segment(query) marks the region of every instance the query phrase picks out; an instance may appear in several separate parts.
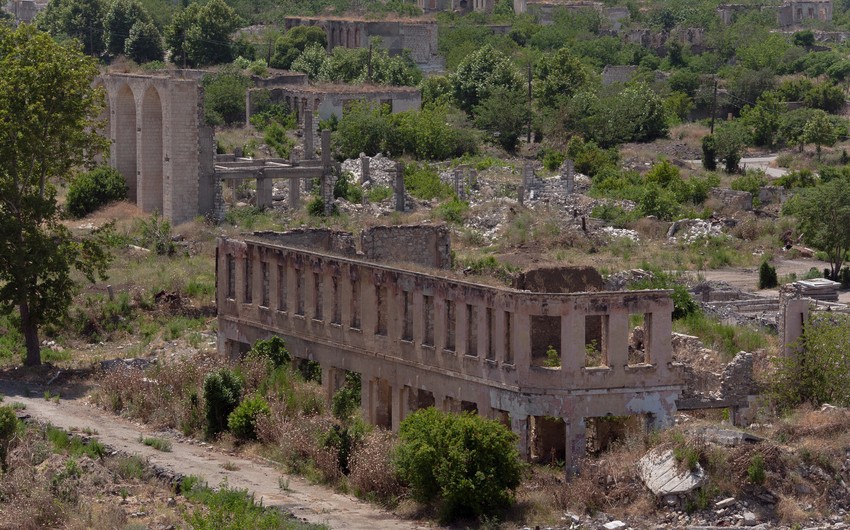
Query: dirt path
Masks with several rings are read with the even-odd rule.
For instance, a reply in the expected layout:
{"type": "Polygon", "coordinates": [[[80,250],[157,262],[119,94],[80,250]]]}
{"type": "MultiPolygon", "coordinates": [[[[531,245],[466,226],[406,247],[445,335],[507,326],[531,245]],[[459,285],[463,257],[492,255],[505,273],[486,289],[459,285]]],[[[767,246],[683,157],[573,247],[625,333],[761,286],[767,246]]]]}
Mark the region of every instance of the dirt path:
{"type": "Polygon", "coordinates": [[[334,529],[373,529],[382,528],[409,529],[428,528],[413,522],[401,519],[390,513],[351,497],[336,493],[327,488],[309,483],[300,477],[285,475],[271,466],[243,458],[228,456],[210,448],[172,441],[172,452],[160,452],[138,442],[141,433],[150,434],[149,429],[82,403],[81,399],[61,399],[59,404],[43,399],[43,388],[27,392],[27,385],[0,379],[0,391],[8,403],[13,401],[23,403],[31,416],[65,429],[90,427],[97,430],[99,440],[114,449],[138,455],[148,459],[153,463],[175,473],[201,476],[213,487],[226,479],[229,486],[250,491],[266,506],[281,507],[299,518],[312,523],[324,524],[334,529]],[[288,482],[288,490],[281,491],[279,479],[282,475],[288,482]],[[230,471],[223,468],[226,463],[237,466],[238,470],[230,471]]]}

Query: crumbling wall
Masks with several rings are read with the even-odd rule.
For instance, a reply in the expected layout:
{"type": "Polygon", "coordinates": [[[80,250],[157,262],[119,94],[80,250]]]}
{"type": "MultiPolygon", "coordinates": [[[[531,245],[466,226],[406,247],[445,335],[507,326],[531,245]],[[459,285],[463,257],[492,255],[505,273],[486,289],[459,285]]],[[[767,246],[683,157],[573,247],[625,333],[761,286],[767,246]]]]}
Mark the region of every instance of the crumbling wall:
{"type": "Polygon", "coordinates": [[[366,229],[361,233],[361,250],[367,259],[385,262],[407,262],[435,268],[449,268],[451,264],[451,246],[449,230],[445,225],[408,225],[404,226],[379,226],[366,229]]]}
{"type": "Polygon", "coordinates": [[[326,228],[300,228],[284,232],[264,231],[255,232],[254,235],[271,241],[277,244],[304,248],[316,251],[321,251],[346,256],[353,256],[357,253],[354,237],[350,232],[338,231],[326,228]]]}

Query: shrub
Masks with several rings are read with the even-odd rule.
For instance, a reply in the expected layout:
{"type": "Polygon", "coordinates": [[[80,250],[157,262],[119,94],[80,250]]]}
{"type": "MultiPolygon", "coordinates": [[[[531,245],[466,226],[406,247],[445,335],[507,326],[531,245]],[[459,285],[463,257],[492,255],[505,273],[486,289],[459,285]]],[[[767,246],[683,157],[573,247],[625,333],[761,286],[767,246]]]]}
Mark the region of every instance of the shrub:
{"type": "Polygon", "coordinates": [[[350,458],[353,450],[361,443],[365,436],[367,429],[365,422],[361,418],[356,418],[352,421],[344,425],[335,424],[321,436],[320,445],[324,448],[333,451],[336,455],[338,468],[340,472],[346,475],[350,474],[350,458]]]}
{"type": "Polygon", "coordinates": [[[269,358],[275,367],[279,367],[284,365],[288,365],[291,361],[291,356],[286,348],[284,340],[279,337],[274,337],[264,340],[259,340],[255,342],[252,348],[252,352],[265,357],[269,358]]]}
{"type": "Polygon", "coordinates": [[[310,216],[321,217],[325,215],[324,200],[319,196],[313,196],[308,202],[306,206],[307,212],[310,216]]]}
{"type": "Polygon", "coordinates": [[[270,414],[270,409],[268,404],[262,396],[256,395],[244,399],[228,417],[227,422],[229,428],[236,437],[245,440],[254,440],[257,438],[256,427],[257,420],[260,415],[266,415],[270,414]]]}
{"type": "Polygon", "coordinates": [[[542,159],[544,168],[550,171],[555,171],[560,168],[566,158],[566,154],[562,152],[550,149],[543,150],[543,157],[542,159]]]}
{"type": "Polygon", "coordinates": [[[358,409],[360,405],[361,393],[361,377],[359,373],[353,372],[347,372],[345,378],[345,385],[333,395],[332,402],[332,412],[335,417],[341,420],[345,420],[351,417],[358,409]]]}
{"type": "Polygon", "coordinates": [[[395,462],[399,474],[411,487],[413,496],[423,502],[438,502],[442,517],[447,520],[466,515],[482,516],[507,506],[513,502],[513,491],[519,486],[522,467],[516,447],[516,436],[502,424],[471,414],[454,415],[429,408],[414,413],[401,422],[400,441],[395,462]]]}
{"type": "Polygon", "coordinates": [[[759,271],[759,276],[758,289],[766,289],[773,288],[778,286],[778,280],[775,267],[771,266],[766,260],[762,262],[759,271]]]}
{"type": "Polygon", "coordinates": [[[362,188],[353,182],[352,173],[346,172],[341,174],[334,184],[333,194],[335,198],[342,198],[353,204],[359,204],[363,202],[364,193],[362,188]]]}
{"type": "Polygon", "coordinates": [[[405,188],[409,192],[411,196],[424,200],[439,199],[445,199],[453,196],[454,192],[453,187],[441,180],[438,172],[433,166],[426,164],[419,164],[413,163],[405,166],[404,171],[405,188]]]}
{"type": "Polygon", "coordinates": [[[391,188],[387,186],[375,186],[370,188],[367,194],[368,201],[374,203],[378,203],[390,198],[393,193],[391,188]]]}
{"type": "Polygon", "coordinates": [[[703,138],[701,143],[702,151],[702,166],[708,171],[715,171],[717,167],[716,157],[717,159],[717,148],[715,139],[713,135],[708,135],[703,138]]]}
{"type": "Polygon", "coordinates": [[[464,220],[469,207],[468,203],[455,197],[450,200],[439,205],[434,211],[437,217],[449,223],[462,224],[464,220]]]}
{"type": "Polygon", "coordinates": [[[759,485],[763,484],[766,478],[764,460],[761,454],[757,454],[752,457],[747,473],[749,480],[752,484],[759,485]]]}
{"type": "Polygon", "coordinates": [[[734,190],[750,192],[754,196],[758,196],[759,189],[767,184],[767,181],[764,173],[760,171],[748,171],[743,175],[733,180],[730,185],[730,188],[734,190]]]}
{"type": "Polygon", "coordinates": [[[175,246],[172,238],[172,234],[170,222],[162,217],[156,211],[147,219],[139,219],[140,243],[144,246],[155,252],[159,255],[172,255],[175,251],[175,246]]]}
{"type": "Polygon", "coordinates": [[[206,422],[205,433],[208,438],[212,438],[227,429],[227,421],[230,414],[238,405],[243,382],[229,369],[223,368],[207,375],[203,384],[203,393],[206,422]]]}
{"type": "Polygon", "coordinates": [[[111,202],[124,200],[127,196],[127,189],[124,178],[116,169],[109,167],[99,167],[93,170],[79,175],[70,183],[67,198],[67,207],[70,214],[75,217],[83,217],[96,210],[100,207],[111,202]]]}
{"type": "Polygon", "coordinates": [[[17,429],[18,420],[14,410],[8,406],[4,406],[0,408],[0,463],[4,472],[6,469],[6,458],[8,453],[9,445],[17,429]]]}

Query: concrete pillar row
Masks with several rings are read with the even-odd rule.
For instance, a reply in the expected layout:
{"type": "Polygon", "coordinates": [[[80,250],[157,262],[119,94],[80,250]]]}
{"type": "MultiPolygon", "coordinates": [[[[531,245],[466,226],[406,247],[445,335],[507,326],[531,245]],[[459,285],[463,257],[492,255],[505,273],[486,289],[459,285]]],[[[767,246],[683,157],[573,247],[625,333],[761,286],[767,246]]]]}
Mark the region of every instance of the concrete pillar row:
{"type": "Polygon", "coordinates": [[[580,467],[581,461],[586,453],[586,425],[585,418],[581,417],[575,417],[573,418],[565,418],[566,424],[566,440],[565,469],[568,475],[577,473],[580,467]]]}
{"type": "Polygon", "coordinates": [[[510,418],[511,424],[511,430],[518,436],[518,449],[520,456],[523,460],[528,461],[530,457],[529,446],[529,421],[527,415],[512,414],[510,418]]]}

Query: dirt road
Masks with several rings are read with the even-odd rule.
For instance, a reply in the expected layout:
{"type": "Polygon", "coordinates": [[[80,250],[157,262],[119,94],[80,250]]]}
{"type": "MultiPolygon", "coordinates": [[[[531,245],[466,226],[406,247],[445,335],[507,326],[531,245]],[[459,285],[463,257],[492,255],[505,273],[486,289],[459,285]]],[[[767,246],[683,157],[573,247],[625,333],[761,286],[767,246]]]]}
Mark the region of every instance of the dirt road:
{"type": "Polygon", "coordinates": [[[174,473],[200,476],[213,487],[226,479],[229,486],[248,490],[266,506],[281,507],[297,517],[312,523],[324,524],[334,529],[374,529],[383,528],[406,529],[428,528],[427,526],[401,519],[388,512],[354,498],[336,493],[327,488],[311,484],[299,477],[286,475],[270,466],[247,459],[229,456],[208,447],[172,442],[172,452],[160,452],[139,442],[140,434],[152,434],[144,427],[85,404],[81,398],[62,399],[57,403],[43,399],[44,389],[6,380],[0,380],[0,391],[7,402],[22,402],[31,416],[65,429],[91,427],[98,432],[96,438],[111,448],[147,458],[153,463],[174,473]],[[284,492],[280,486],[279,477],[288,480],[288,489],[284,492]],[[223,468],[227,463],[239,469],[230,471],[223,468]]]}

